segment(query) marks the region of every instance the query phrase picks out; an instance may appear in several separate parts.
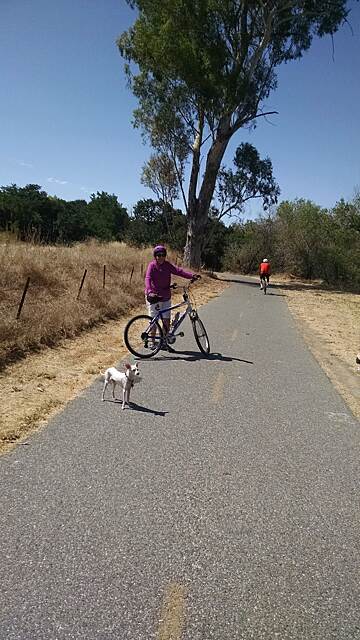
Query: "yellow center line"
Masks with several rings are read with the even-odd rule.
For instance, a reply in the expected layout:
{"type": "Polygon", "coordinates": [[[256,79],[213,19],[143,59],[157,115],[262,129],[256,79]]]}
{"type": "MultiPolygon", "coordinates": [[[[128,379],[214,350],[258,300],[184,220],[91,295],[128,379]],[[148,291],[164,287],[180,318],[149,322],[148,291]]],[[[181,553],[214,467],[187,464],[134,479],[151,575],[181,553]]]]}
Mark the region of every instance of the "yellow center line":
{"type": "Polygon", "coordinates": [[[212,396],[212,401],[213,403],[217,403],[221,401],[223,397],[224,386],[225,382],[225,376],[223,372],[222,372],[220,373],[219,373],[215,380],[212,396]]]}
{"type": "Polygon", "coordinates": [[[161,617],[157,636],[157,640],[181,640],[181,637],[185,619],[185,604],[186,590],[184,586],[177,583],[172,583],[167,587],[161,611],[161,617]]]}

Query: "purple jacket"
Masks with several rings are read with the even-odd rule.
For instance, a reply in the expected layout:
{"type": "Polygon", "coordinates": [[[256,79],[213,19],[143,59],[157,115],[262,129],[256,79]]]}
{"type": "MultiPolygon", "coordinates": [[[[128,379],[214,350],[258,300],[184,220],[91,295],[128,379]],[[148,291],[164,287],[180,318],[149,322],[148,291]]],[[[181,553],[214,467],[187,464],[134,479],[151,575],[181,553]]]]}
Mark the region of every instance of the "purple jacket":
{"type": "Polygon", "coordinates": [[[171,299],[171,291],[170,287],[172,274],[188,279],[192,278],[194,274],[174,265],[166,260],[161,266],[154,260],[149,263],[145,277],[145,295],[152,293],[162,297],[164,301],[171,299]]]}

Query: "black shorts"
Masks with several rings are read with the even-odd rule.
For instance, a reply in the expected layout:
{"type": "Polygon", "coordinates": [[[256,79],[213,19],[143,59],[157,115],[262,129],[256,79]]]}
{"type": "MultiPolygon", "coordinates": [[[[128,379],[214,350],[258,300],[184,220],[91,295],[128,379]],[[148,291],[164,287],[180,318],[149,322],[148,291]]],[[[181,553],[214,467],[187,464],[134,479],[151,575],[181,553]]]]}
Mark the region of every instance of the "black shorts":
{"type": "Polygon", "coordinates": [[[269,282],[269,275],[264,273],[262,274],[260,274],[260,280],[266,280],[268,284],[269,282]]]}

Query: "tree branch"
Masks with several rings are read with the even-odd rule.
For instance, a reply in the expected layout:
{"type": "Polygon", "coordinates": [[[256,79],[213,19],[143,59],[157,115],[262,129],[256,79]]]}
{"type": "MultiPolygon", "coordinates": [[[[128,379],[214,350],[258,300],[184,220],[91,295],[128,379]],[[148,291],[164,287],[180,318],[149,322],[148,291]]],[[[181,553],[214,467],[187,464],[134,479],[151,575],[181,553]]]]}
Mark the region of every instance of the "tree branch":
{"type": "Polygon", "coordinates": [[[230,135],[233,135],[238,129],[242,127],[249,122],[257,118],[275,114],[278,115],[278,111],[269,111],[271,112],[266,112],[255,115],[252,115],[244,119],[240,118],[236,121],[229,131],[230,135]]]}
{"type": "Polygon", "coordinates": [[[179,170],[177,165],[176,158],[175,154],[174,154],[172,149],[170,149],[170,153],[173,161],[175,170],[182,195],[183,200],[186,212],[188,215],[188,205],[185,194],[183,186],[183,181],[179,170]]]}
{"type": "Polygon", "coordinates": [[[199,132],[196,136],[193,145],[193,158],[191,174],[190,178],[188,195],[188,199],[190,206],[193,206],[196,201],[197,183],[199,174],[200,164],[200,152],[202,144],[202,139],[204,124],[204,111],[200,106],[198,115],[199,123],[199,132]]]}

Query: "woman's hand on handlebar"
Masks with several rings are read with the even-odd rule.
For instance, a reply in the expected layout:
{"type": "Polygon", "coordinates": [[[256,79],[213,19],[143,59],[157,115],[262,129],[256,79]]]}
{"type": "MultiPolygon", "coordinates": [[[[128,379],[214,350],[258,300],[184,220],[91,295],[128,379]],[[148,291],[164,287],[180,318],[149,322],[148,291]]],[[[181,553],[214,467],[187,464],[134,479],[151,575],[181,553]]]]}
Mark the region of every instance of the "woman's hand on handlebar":
{"type": "Polygon", "coordinates": [[[194,274],[190,281],[192,283],[193,283],[198,280],[201,279],[201,275],[197,274],[194,274]]]}

